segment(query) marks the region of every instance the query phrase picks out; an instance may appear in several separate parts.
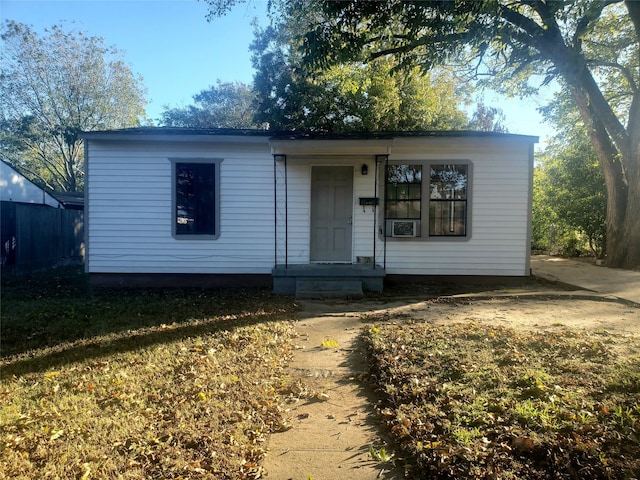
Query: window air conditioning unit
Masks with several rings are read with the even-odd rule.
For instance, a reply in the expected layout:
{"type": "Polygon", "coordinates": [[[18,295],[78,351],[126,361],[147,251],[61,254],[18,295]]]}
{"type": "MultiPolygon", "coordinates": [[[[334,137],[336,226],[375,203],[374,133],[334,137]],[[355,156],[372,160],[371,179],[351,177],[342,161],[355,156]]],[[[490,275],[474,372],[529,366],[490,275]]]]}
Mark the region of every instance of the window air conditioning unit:
{"type": "Polygon", "coordinates": [[[391,220],[391,237],[417,237],[417,220],[391,220]]]}

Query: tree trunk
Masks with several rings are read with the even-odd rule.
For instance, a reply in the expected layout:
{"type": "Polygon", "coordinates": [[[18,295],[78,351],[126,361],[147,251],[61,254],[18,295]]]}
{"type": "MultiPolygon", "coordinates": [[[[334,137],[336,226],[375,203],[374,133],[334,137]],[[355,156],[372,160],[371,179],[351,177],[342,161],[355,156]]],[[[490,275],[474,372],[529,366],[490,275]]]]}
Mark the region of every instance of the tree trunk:
{"type": "MultiPolygon", "coordinates": [[[[622,234],[624,238],[626,255],[621,260],[621,266],[640,268],[640,93],[636,86],[630,108],[627,129],[629,136],[629,158],[623,159],[627,169],[627,177],[629,192],[622,234]]],[[[630,0],[626,0],[625,4],[627,8],[636,33],[636,38],[640,38],[640,2],[630,0]]],[[[636,53],[640,61],[640,48],[636,53]]]]}
{"type": "Polygon", "coordinates": [[[620,238],[616,240],[615,250],[616,255],[609,260],[608,265],[615,267],[632,268],[640,268],[640,141],[636,140],[639,134],[632,132],[636,134],[630,135],[631,139],[630,152],[630,158],[623,158],[622,161],[627,166],[626,173],[626,178],[628,185],[628,189],[625,215],[619,230],[620,238]]]}
{"type": "Polygon", "coordinates": [[[624,226],[626,214],[628,191],[627,185],[624,180],[624,171],[618,157],[619,153],[601,122],[592,110],[587,96],[583,90],[575,86],[569,86],[579,112],[585,123],[592,144],[598,157],[600,167],[604,174],[607,193],[607,235],[606,242],[607,264],[611,266],[622,266],[623,250],[624,226]]]}
{"type": "MultiPolygon", "coordinates": [[[[577,70],[563,72],[579,111],[588,131],[591,142],[599,159],[599,164],[604,174],[607,192],[607,217],[606,262],[607,266],[618,268],[635,268],[640,266],[640,188],[640,123],[632,116],[626,130],[617,120],[612,122],[609,109],[586,66],[577,70]]],[[[632,102],[631,115],[635,112],[640,104],[637,92],[632,102]]]]}

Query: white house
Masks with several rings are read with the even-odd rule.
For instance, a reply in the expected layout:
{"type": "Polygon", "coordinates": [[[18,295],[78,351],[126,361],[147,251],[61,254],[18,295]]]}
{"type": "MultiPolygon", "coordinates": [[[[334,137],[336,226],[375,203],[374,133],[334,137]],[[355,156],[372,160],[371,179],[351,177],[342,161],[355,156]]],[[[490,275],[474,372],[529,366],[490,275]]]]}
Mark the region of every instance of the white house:
{"type": "Polygon", "coordinates": [[[383,277],[413,276],[518,277],[529,276],[533,156],[536,137],[483,132],[408,132],[353,134],[333,134],[216,129],[141,128],[85,133],[86,177],[86,269],[97,283],[173,285],[184,284],[272,284],[277,292],[294,293],[306,280],[348,280],[351,287],[380,290],[383,277]]]}

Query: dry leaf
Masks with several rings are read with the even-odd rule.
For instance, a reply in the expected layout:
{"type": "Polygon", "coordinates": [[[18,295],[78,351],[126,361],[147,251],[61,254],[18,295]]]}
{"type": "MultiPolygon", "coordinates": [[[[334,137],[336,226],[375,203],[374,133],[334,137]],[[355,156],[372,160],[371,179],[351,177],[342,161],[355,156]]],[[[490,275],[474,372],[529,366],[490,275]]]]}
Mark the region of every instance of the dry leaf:
{"type": "Polygon", "coordinates": [[[529,451],[533,449],[535,445],[532,439],[528,437],[517,437],[513,442],[514,446],[522,451],[529,451]]]}

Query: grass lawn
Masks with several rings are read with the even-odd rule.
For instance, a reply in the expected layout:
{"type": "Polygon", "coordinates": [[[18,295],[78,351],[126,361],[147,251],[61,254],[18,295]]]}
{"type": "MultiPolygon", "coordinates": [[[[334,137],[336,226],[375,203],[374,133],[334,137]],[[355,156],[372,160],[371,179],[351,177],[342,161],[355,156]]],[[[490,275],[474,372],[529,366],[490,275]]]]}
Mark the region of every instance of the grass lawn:
{"type": "Polygon", "coordinates": [[[2,383],[0,390],[0,478],[22,479],[45,478],[120,478],[143,479],[188,478],[258,478],[261,474],[261,461],[265,453],[264,442],[268,433],[288,428],[282,414],[289,389],[285,366],[291,354],[292,318],[296,308],[289,298],[274,296],[264,291],[210,291],[188,290],[141,291],[91,289],[84,275],[71,268],[2,283],[2,383]]]}
{"type": "Polygon", "coordinates": [[[553,332],[516,331],[509,328],[466,323],[441,326],[404,320],[396,323],[374,325],[364,334],[371,370],[371,378],[383,396],[379,411],[399,449],[399,460],[406,464],[410,478],[468,479],[640,479],[640,343],[638,337],[613,335],[603,331],[593,332],[557,329],[553,332]]]}
{"type": "MultiPolygon", "coordinates": [[[[293,319],[297,307],[289,297],[275,296],[265,290],[115,290],[90,288],[86,276],[76,269],[62,269],[17,280],[3,279],[1,295],[0,478],[248,479],[261,477],[267,434],[290,427],[285,420],[286,402],[303,390],[287,376],[286,365],[292,353],[293,319]]],[[[597,331],[550,329],[543,333],[470,323],[439,326],[402,317],[391,323],[368,324],[363,331],[372,380],[384,398],[378,406],[380,417],[398,446],[395,456],[380,460],[400,462],[407,470],[408,478],[477,479],[640,479],[640,338],[597,331]]]]}

